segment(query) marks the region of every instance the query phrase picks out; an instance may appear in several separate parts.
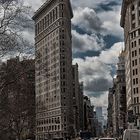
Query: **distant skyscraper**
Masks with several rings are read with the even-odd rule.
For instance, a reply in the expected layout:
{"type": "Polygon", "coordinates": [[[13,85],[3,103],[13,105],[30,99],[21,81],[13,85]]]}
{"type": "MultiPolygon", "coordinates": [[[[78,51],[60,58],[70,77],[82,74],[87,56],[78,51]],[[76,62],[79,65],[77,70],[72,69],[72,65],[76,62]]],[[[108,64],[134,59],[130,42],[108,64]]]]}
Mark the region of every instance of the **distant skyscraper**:
{"type": "Polygon", "coordinates": [[[119,59],[117,73],[117,88],[116,86],[117,90],[116,92],[117,96],[117,105],[118,103],[117,108],[118,106],[117,111],[118,109],[117,113],[117,116],[119,116],[118,119],[117,124],[118,122],[118,128],[121,132],[121,130],[125,130],[126,128],[126,89],[125,74],[125,53],[126,52],[122,51],[119,56],[119,59]]]}
{"type": "Polygon", "coordinates": [[[126,128],[126,92],[125,75],[125,53],[126,52],[122,51],[119,56],[119,61],[117,65],[118,66],[117,71],[116,79],[115,77],[113,80],[113,87],[109,89],[109,93],[108,100],[109,104],[108,105],[108,131],[110,135],[113,135],[119,137],[123,134],[122,133],[126,128]]]}
{"type": "Polygon", "coordinates": [[[72,67],[73,83],[73,105],[74,117],[75,131],[77,131],[78,134],[80,130],[80,115],[79,117],[80,113],[79,114],[80,106],[79,107],[80,100],[80,96],[79,85],[79,81],[78,68],[78,64],[74,65],[72,67]]]}
{"type": "Polygon", "coordinates": [[[108,112],[108,116],[107,123],[108,134],[111,136],[113,135],[113,92],[114,92],[113,88],[111,88],[109,89],[108,100],[108,110],[107,108],[108,112]]]}
{"type": "Polygon", "coordinates": [[[104,118],[103,119],[103,114],[102,107],[98,106],[96,108],[96,115],[99,122],[102,122],[104,118]]]}
{"type": "Polygon", "coordinates": [[[125,67],[126,73],[125,71],[126,79],[126,84],[127,102],[127,108],[129,116],[128,115],[129,119],[128,118],[129,124],[127,125],[131,128],[138,127],[140,126],[140,83],[140,1],[138,0],[123,0],[122,6],[121,17],[121,25],[124,29],[125,48],[125,67]]]}
{"type": "Polygon", "coordinates": [[[72,106],[72,59],[71,35],[71,19],[73,16],[70,0],[47,0],[35,14],[33,18],[35,21],[35,38],[36,60],[36,106],[37,104],[36,111],[36,125],[37,123],[36,132],[36,140],[43,140],[46,138],[50,139],[55,138],[69,137],[73,135],[74,131],[74,126],[73,122],[74,122],[72,106]]]}

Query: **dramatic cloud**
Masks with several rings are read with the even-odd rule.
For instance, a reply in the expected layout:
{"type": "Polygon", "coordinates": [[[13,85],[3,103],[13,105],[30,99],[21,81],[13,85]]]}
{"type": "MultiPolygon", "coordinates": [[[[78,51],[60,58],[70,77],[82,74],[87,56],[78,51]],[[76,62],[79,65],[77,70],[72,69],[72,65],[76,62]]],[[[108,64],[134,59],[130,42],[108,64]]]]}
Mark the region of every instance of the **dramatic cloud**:
{"type": "Polygon", "coordinates": [[[106,30],[102,32],[104,33],[102,34],[106,35],[110,35],[117,36],[119,38],[123,38],[122,28],[120,26],[120,16],[121,18],[120,14],[121,8],[120,6],[114,6],[111,11],[104,11],[100,12],[97,14],[100,19],[102,23],[102,28],[106,30]]]}
{"type": "MultiPolygon", "coordinates": [[[[113,2],[114,2],[114,0],[85,0],[87,1],[83,0],[71,0],[73,7],[75,8],[79,6],[84,7],[96,8],[102,4],[107,5],[108,5],[113,2]]],[[[121,0],[117,0],[117,2],[115,0],[116,4],[117,3],[121,3],[121,0]]]]}
{"type": "Polygon", "coordinates": [[[94,10],[87,7],[83,9],[83,8],[78,7],[78,8],[74,10],[74,18],[72,20],[73,25],[77,26],[85,30],[86,31],[90,32],[93,31],[91,32],[97,31],[95,32],[100,32],[102,24],[102,23],[98,17],[97,16],[95,11],[94,10]]]}
{"type": "Polygon", "coordinates": [[[31,6],[31,7],[34,11],[38,9],[43,3],[44,2],[46,1],[44,0],[45,1],[41,0],[24,0],[24,4],[30,6],[31,6]]]}
{"type": "MultiPolygon", "coordinates": [[[[85,94],[89,96],[94,99],[97,98],[98,101],[108,90],[112,85],[113,76],[112,75],[112,71],[114,71],[114,66],[116,66],[118,59],[119,54],[121,51],[123,47],[123,43],[121,42],[118,43],[116,43],[109,49],[105,50],[100,53],[99,57],[85,57],[85,59],[79,58],[75,58],[73,61],[73,63],[78,63],[79,65],[79,73],[80,81],[83,81],[84,83],[85,90],[85,94]]],[[[105,101],[107,100],[106,98],[105,101]]]]}
{"type": "Polygon", "coordinates": [[[99,51],[103,49],[104,47],[104,43],[103,39],[99,38],[97,35],[93,34],[90,35],[86,34],[80,34],[74,30],[72,32],[72,36],[73,50],[74,54],[75,52],[79,52],[94,51],[92,50],[97,51],[99,51]]]}
{"type": "Polygon", "coordinates": [[[111,35],[116,36],[121,39],[123,38],[122,29],[120,26],[120,10],[121,12],[120,6],[116,6],[112,7],[112,10],[108,11],[101,11],[98,13],[97,14],[94,10],[87,7],[83,8],[79,7],[74,10],[74,18],[72,20],[72,24],[77,27],[80,28],[86,32],[91,33],[97,33],[101,35],[102,36],[111,35]]]}
{"type": "MultiPolygon", "coordinates": [[[[92,103],[94,106],[98,106],[107,107],[108,105],[108,92],[103,93],[100,97],[96,98],[98,97],[92,97],[90,98],[92,103]]],[[[104,112],[106,112],[105,110],[104,112]]]]}
{"type": "MultiPolygon", "coordinates": [[[[118,56],[121,51],[123,47],[123,43],[119,41],[118,44],[112,37],[118,38],[118,40],[122,40],[123,38],[122,28],[120,26],[120,14],[121,4],[122,0],[86,0],[71,0],[72,5],[74,13],[74,16],[72,20],[73,30],[72,29],[73,52],[77,54],[77,53],[81,53],[97,51],[100,53],[98,57],[90,54],[91,58],[86,56],[87,54],[81,58],[80,57],[74,58],[73,63],[78,63],[79,65],[80,76],[80,81],[84,81],[85,88],[85,94],[91,97],[92,104],[96,106],[107,106],[107,94],[108,88],[112,86],[112,78],[114,75],[112,74],[115,70],[118,60],[118,56]],[[103,39],[107,36],[111,37],[106,40],[103,39]],[[115,44],[112,46],[106,46],[106,44],[115,44]]],[[[33,11],[37,10],[45,0],[25,0],[26,5],[32,6],[33,11]]],[[[26,38],[33,38],[31,31],[27,31],[23,33],[26,38]]]]}
{"type": "Polygon", "coordinates": [[[99,60],[106,64],[117,64],[118,60],[118,57],[120,53],[124,48],[124,43],[122,42],[117,42],[119,43],[115,43],[111,48],[101,52],[100,57],[99,55],[99,60]]]}

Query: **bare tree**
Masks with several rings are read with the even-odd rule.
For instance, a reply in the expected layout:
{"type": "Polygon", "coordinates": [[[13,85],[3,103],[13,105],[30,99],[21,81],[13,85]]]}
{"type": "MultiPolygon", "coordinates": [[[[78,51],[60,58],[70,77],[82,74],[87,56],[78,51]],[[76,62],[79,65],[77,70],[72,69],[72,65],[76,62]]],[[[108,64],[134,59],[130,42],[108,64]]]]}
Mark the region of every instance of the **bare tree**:
{"type": "Polygon", "coordinates": [[[2,57],[7,54],[11,52],[14,53],[18,51],[19,52],[23,52],[29,50],[30,43],[25,40],[22,35],[22,31],[23,31],[27,28],[33,29],[33,23],[31,19],[30,12],[30,7],[24,6],[24,3],[20,0],[0,0],[0,57],[2,57]]]}
{"type": "MultiPolygon", "coordinates": [[[[16,137],[19,140],[21,140],[24,132],[25,133],[31,128],[33,132],[30,131],[31,135],[33,135],[34,131],[34,126],[29,122],[34,121],[35,117],[34,115],[35,115],[33,111],[35,110],[35,102],[31,102],[30,99],[35,99],[34,94],[34,83],[30,82],[27,76],[34,68],[35,67],[31,64],[27,64],[27,66],[22,67],[21,64],[17,65],[17,63],[14,63],[9,66],[8,64],[2,64],[1,68],[0,69],[0,139],[2,140],[2,135],[4,136],[4,140],[6,140],[6,134],[8,139],[9,140],[16,137]]],[[[22,53],[33,53],[34,56],[34,49],[32,44],[24,38],[22,32],[26,30],[27,29],[33,30],[34,27],[31,19],[30,12],[30,7],[24,6],[24,4],[22,0],[0,0],[0,58],[7,56],[7,55],[12,54],[12,55],[16,54],[20,55],[22,53]]]]}
{"type": "Polygon", "coordinates": [[[0,134],[3,134],[9,138],[16,138],[19,140],[23,140],[24,137],[24,140],[26,136],[34,137],[35,115],[35,82],[34,84],[35,79],[34,64],[34,60],[25,60],[20,62],[18,59],[11,59],[7,64],[3,64],[2,68],[1,69],[1,80],[4,81],[3,85],[0,89],[3,89],[1,90],[0,99],[0,134]]]}

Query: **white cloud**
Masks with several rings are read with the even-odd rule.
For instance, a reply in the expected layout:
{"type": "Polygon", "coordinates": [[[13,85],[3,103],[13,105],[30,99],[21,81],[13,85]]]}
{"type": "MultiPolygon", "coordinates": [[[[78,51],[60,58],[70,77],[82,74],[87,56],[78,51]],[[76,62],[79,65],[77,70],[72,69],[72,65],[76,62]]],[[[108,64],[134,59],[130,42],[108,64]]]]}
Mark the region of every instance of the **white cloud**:
{"type": "Polygon", "coordinates": [[[93,97],[89,98],[91,99],[91,103],[95,106],[102,106],[107,107],[108,105],[108,92],[106,92],[101,95],[102,96],[97,97],[93,97]]]}
{"type": "MultiPolygon", "coordinates": [[[[93,7],[92,8],[94,7],[95,8],[99,6],[101,4],[107,4],[114,1],[115,0],[71,0],[71,2],[74,8],[75,7],[79,7],[77,6],[86,7],[91,7],[89,8],[93,7]]],[[[119,1],[119,0],[116,2],[118,3],[119,1]]]]}
{"type": "MultiPolygon", "coordinates": [[[[103,97],[102,94],[104,95],[112,85],[112,79],[113,79],[112,75],[112,71],[114,70],[112,66],[116,65],[118,61],[118,57],[120,52],[121,52],[123,43],[121,42],[117,43],[116,43],[109,49],[102,51],[100,55],[95,57],[85,57],[85,59],[79,58],[75,58],[73,61],[74,65],[76,63],[78,63],[79,67],[79,75],[80,81],[82,81],[84,82],[85,90],[85,94],[89,95],[92,99],[96,99],[97,98],[97,100],[102,97],[103,97]],[[96,94],[100,93],[99,94],[99,95],[96,94]],[[98,96],[98,98],[96,97],[98,96]]],[[[107,100],[106,98],[104,102],[107,100]]],[[[103,102],[102,99],[101,102],[103,102]]]]}
{"type": "Polygon", "coordinates": [[[101,26],[102,24],[95,11],[94,10],[87,7],[83,8],[79,7],[78,8],[74,10],[74,18],[72,20],[72,24],[77,26],[85,30],[85,31],[92,32],[96,32],[94,31],[99,32],[101,30],[101,26]]]}
{"type": "Polygon", "coordinates": [[[80,34],[74,30],[72,30],[72,38],[73,48],[73,52],[82,52],[91,51],[95,50],[93,51],[98,51],[102,49],[103,49],[104,45],[104,41],[96,36],[95,34],[87,35],[89,34],[80,34]]]}
{"type": "Polygon", "coordinates": [[[101,61],[104,63],[108,64],[112,64],[115,63],[115,65],[118,61],[118,58],[119,54],[124,48],[124,43],[122,42],[117,42],[119,43],[115,43],[108,51],[108,49],[104,51],[101,52],[99,59],[101,61]]]}
{"type": "Polygon", "coordinates": [[[31,44],[34,44],[35,40],[34,42],[34,32],[29,31],[31,32],[27,31],[29,30],[24,30],[22,33],[23,36],[25,40],[29,41],[31,44]]]}
{"type": "Polygon", "coordinates": [[[114,6],[113,8],[112,6],[112,11],[104,11],[100,12],[97,14],[100,19],[102,23],[102,28],[106,29],[105,30],[103,33],[105,34],[103,35],[112,35],[116,36],[120,38],[123,38],[123,34],[122,32],[123,30],[120,26],[120,22],[121,14],[120,16],[121,7],[119,6],[114,6]]]}
{"type": "Polygon", "coordinates": [[[97,13],[92,9],[88,7],[79,7],[75,9],[74,10],[74,16],[72,20],[72,24],[79,27],[83,30],[87,32],[94,33],[99,33],[104,36],[106,35],[110,35],[117,36],[117,37],[122,39],[123,38],[123,34],[122,33],[123,29],[120,26],[120,15],[121,7],[119,6],[115,6],[111,8],[113,9],[109,11],[101,11],[97,13]]]}
{"type": "MultiPolygon", "coordinates": [[[[72,5],[74,10],[74,17],[72,21],[73,24],[81,28],[85,31],[91,32],[91,35],[85,34],[80,34],[77,32],[73,30],[72,32],[73,38],[73,46],[74,52],[98,51],[102,52],[101,53],[98,57],[86,57],[85,55],[85,59],[79,58],[75,58],[72,63],[78,63],[79,65],[80,77],[80,81],[84,81],[85,89],[87,94],[90,94],[93,105],[98,106],[107,106],[107,91],[108,87],[110,87],[112,83],[112,77],[111,73],[113,69],[112,68],[110,64],[116,64],[118,59],[117,57],[122,49],[122,43],[117,43],[113,45],[110,49],[106,50],[100,51],[105,48],[104,47],[104,43],[103,39],[99,37],[95,34],[100,32],[100,34],[104,36],[107,35],[113,35],[122,38],[122,30],[119,24],[120,22],[120,6],[111,6],[112,10],[108,11],[99,11],[96,13],[94,9],[97,8],[101,4],[107,4],[111,2],[117,2],[113,0],[71,0],[72,5]],[[92,93],[94,94],[99,92],[103,94],[101,94],[97,97],[91,95],[92,93]]],[[[25,3],[33,8],[34,11],[38,9],[41,5],[43,1],[44,0],[25,0],[25,3]]],[[[26,32],[23,34],[28,38],[32,38],[32,35],[31,35],[26,32]]]]}
{"type": "Polygon", "coordinates": [[[34,11],[35,11],[43,4],[43,0],[24,0],[24,4],[28,6],[31,6],[34,11]]]}

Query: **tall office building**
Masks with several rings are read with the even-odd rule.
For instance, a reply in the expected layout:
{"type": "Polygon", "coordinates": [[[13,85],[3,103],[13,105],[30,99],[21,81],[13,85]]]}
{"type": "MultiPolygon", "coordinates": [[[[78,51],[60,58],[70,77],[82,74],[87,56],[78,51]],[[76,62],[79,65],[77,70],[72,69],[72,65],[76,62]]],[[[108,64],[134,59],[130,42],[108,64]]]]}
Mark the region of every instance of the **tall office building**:
{"type": "Polygon", "coordinates": [[[121,136],[123,131],[125,130],[127,126],[126,123],[126,90],[125,75],[125,53],[126,52],[122,51],[119,56],[119,61],[117,65],[118,65],[117,74],[117,78],[116,76],[117,82],[116,91],[117,97],[116,95],[117,99],[116,97],[117,102],[118,106],[117,104],[118,122],[117,122],[118,124],[118,128],[119,132],[118,133],[120,134],[117,134],[121,136]]]}
{"type": "Polygon", "coordinates": [[[108,101],[108,107],[107,111],[108,109],[108,113],[107,126],[109,136],[112,136],[113,134],[113,97],[114,91],[113,87],[111,88],[109,88],[108,101]]]}
{"type": "Polygon", "coordinates": [[[94,109],[96,109],[96,114],[99,122],[103,122],[104,116],[103,118],[103,114],[102,107],[100,106],[98,106],[94,109]]]}
{"type": "Polygon", "coordinates": [[[134,128],[132,127],[137,126],[138,127],[140,123],[140,88],[140,1],[138,0],[123,0],[122,6],[121,17],[121,25],[124,29],[125,48],[125,62],[126,60],[125,66],[126,84],[127,102],[127,106],[129,121],[130,123],[127,125],[131,128],[134,128]],[[133,116],[133,120],[132,118],[129,118],[133,116]]]}
{"type": "MultiPolygon", "coordinates": [[[[79,85],[79,81],[78,68],[78,64],[76,64],[72,66],[73,81],[73,104],[74,118],[75,129],[75,133],[79,133],[80,129],[80,115],[79,117],[80,113],[79,110],[80,112],[80,96],[79,85]]],[[[81,117],[82,119],[82,116],[81,117]]]]}
{"type": "Polygon", "coordinates": [[[70,0],[47,0],[38,10],[33,17],[33,19],[35,22],[35,38],[36,60],[36,125],[37,123],[36,130],[36,140],[43,140],[47,138],[49,139],[69,137],[73,135],[74,131],[74,126],[73,122],[74,122],[72,107],[72,65],[71,29],[71,19],[73,16],[70,0]]]}
{"type": "Polygon", "coordinates": [[[109,101],[108,108],[108,131],[111,136],[114,135],[112,136],[118,137],[122,136],[122,132],[126,129],[127,125],[126,124],[126,92],[125,75],[125,53],[126,52],[122,51],[119,56],[119,61],[117,65],[118,66],[117,71],[116,79],[115,77],[113,80],[113,87],[109,89],[109,93],[108,100],[109,101]]]}

